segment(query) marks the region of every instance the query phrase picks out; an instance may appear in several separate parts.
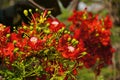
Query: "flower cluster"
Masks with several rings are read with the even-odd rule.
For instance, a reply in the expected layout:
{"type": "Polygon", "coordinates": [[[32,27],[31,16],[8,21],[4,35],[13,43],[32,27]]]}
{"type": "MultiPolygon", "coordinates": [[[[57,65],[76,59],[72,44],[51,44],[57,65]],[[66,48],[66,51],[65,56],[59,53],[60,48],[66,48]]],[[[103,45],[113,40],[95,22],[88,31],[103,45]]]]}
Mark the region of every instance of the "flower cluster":
{"type": "Polygon", "coordinates": [[[81,67],[92,68],[96,71],[96,74],[99,74],[100,70],[103,66],[107,64],[108,65],[112,63],[111,58],[112,60],[112,55],[114,51],[110,43],[110,30],[112,26],[112,22],[108,16],[104,19],[99,19],[98,15],[94,16],[86,11],[75,11],[74,13],[69,19],[72,23],[69,29],[62,23],[58,21],[60,20],[54,19],[49,17],[50,12],[46,10],[40,14],[41,13],[37,12],[33,14],[31,10],[24,10],[24,13],[27,18],[28,12],[29,11],[32,15],[31,19],[30,24],[26,24],[24,23],[16,29],[16,27],[15,26],[13,32],[10,31],[10,27],[5,27],[4,25],[0,25],[0,57],[2,60],[2,71],[0,71],[0,74],[7,79],[23,80],[28,78],[30,80],[31,77],[36,79],[37,80],[48,80],[46,79],[55,80],[62,80],[75,79],[74,75],[77,75],[77,70],[81,69],[81,67]]]}
{"type": "MultiPolygon", "coordinates": [[[[111,32],[110,30],[112,26],[112,22],[109,16],[107,16],[104,18],[100,19],[98,15],[93,15],[92,13],[88,12],[85,10],[83,11],[75,11],[73,15],[69,18],[69,21],[73,22],[72,23],[72,25],[70,27],[70,31],[74,32],[73,33],[73,37],[79,41],[82,41],[85,49],[86,54],[87,53],[84,57],[80,58],[80,62],[81,60],[87,68],[89,68],[95,66],[97,70],[100,70],[100,68],[107,64],[108,65],[112,63],[112,56],[114,51],[115,51],[112,47],[110,42],[110,38],[111,32]]],[[[99,75],[99,71],[98,72],[99,75]]]]}

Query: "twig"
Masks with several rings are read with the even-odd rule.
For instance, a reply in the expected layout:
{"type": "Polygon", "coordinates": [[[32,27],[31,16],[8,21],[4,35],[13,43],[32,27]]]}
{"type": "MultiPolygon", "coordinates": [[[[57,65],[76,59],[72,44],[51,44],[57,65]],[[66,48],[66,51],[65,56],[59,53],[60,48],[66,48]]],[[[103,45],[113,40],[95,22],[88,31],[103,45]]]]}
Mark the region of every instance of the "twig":
{"type": "MultiPolygon", "coordinates": [[[[43,10],[43,11],[47,9],[39,5],[32,0],[28,0],[28,1],[41,10],[43,10]]],[[[56,18],[52,15],[48,15],[53,19],[54,19],[56,18]]]]}
{"type": "Polygon", "coordinates": [[[72,10],[76,9],[78,5],[79,0],[78,2],[78,0],[73,0],[69,5],[67,8],[69,11],[72,10]]]}
{"type": "Polygon", "coordinates": [[[95,73],[95,77],[94,80],[97,80],[97,75],[95,73]]]}

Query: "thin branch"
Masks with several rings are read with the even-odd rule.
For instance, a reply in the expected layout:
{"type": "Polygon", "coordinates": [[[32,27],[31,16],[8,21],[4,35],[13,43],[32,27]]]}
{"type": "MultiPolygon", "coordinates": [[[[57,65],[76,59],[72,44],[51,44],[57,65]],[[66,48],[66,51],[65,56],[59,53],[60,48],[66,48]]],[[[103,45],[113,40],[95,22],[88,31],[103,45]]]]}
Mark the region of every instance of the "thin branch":
{"type": "Polygon", "coordinates": [[[69,5],[67,9],[69,10],[73,10],[77,8],[78,4],[79,1],[77,0],[73,0],[69,5]]]}
{"type": "MultiPolygon", "coordinates": [[[[47,9],[39,5],[32,0],[28,0],[28,1],[41,10],[43,10],[43,11],[47,9]]],[[[52,15],[48,15],[53,19],[54,19],[56,18],[52,15]]],[[[49,9],[48,8],[48,10],[49,10],[49,9]]]]}

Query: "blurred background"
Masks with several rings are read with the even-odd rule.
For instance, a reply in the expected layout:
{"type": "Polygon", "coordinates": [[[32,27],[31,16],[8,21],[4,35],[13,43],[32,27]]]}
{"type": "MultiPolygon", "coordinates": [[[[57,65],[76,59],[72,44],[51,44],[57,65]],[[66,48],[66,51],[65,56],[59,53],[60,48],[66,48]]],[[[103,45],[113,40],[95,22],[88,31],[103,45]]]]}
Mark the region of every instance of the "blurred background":
{"type": "MultiPolygon", "coordinates": [[[[52,3],[57,2],[58,4],[53,6],[52,8],[53,8],[57,9],[54,11],[58,13],[53,14],[53,16],[57,16],[56,17],[67,25],[69,25],[67,21],[66,21],[69,15],[70,16],[72,14],[72,10],[76,9],[79,10],[85,10],[83,9],[87,8],[89,12],[90,11],[94,13],[94,14],[98,14],[102,17],[103,16],[110,15],[114,25],[113,24],[113,28],[111,30],[112,34],[111,37],[111,41],[113,46],[116,50],[116,51],[113,57],[113,64],[104,68],[103,68],[101,73],[98,77],[98,80],[120,80],[120,0],[61,0],[61,2],[57,0],[47,0],[47,3],[42,3],[38,1],[46,1],[44,0],[34,0],[44,7],[46,8],[50,7],[48,5],[48,3],[51,3],[52,6],[52,3]],[[59,6],[59,8],[55,8],[57,7],[59,6]],[[69,10],[69,14],[68,12],[69,10]]],[[[94,73],[91,71],[93,70],[83,69],[79,71],[79,75],[77,76],[78,80],[94,80],[94,73]]],[[[21,0],[19,0],[1,0],[0,3],[0,9],[4,9],[14,5],[17,4],[15,3],[21,0]]],[[[26,0],[22,0],[23,1],[28,1],[26,0]]]]}

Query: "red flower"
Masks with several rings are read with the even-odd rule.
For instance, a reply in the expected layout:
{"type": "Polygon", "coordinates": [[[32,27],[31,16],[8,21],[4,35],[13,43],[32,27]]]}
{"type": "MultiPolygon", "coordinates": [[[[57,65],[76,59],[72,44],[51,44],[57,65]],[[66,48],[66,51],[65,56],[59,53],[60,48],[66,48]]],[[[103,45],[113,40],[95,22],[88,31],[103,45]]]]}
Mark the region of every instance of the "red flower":
{"type": "Polygon", "coordinates": [[[77,70],[75,69],[73,69],[72,73],[75,75],[77,75],[77,70]]]}
{"type": "Polygon", "coordinates": [[[84,49],[83,44],[82,46],[80,42],[78,45],[74,46],[72,46],[72,43],[70,43],[67,41],[70,36],[71,35],[65,34],[67,35],[63,35],[59,40],[58,47],[57,45],[57,50],[61,53],[64,58],[66,58],[75,59],[81,55],[80,53],[84,51],[84,49]]]}
{"type": "Polygon", "coordinates": [[[74,36],[73,37],[78,40],[80,39],[81,33],[80,29],[76,29],[75,31],[74,29],[74,36]]]}
{"type": "Polygon", "coordinates": [[[38,38],[36,37],[31,37],[28,42],[28,45],[33,49],[34,49],[37,42],[38,42],[38,38]]]}
{"type": "Polygon", "coordinates": [[[35,13],[33,14],[34,18],[39,18],[40,16],[40,14],[39,13],[35,13]]]}
{"type": "Polygon", "coordinates": [[[58,74],[62,76],[63,75],[64,75],[65,70],[63,69],[63,65],[60,65],[60,68],[58,70],[59,73],[58,74]]]}
{"type": "Polygon", "coordinates": [[[4,29],[3,33],[6,34],[10,33],[10,26],[9,26],[5,28],[4,29]]]}
{"type": "Polygon", "coordinates": [[[115,51],[114,48],[113,49],[111,45],[107,45],[109,46],[101,46],[97,51],[98,54],[97,54],[99,57],[102,63],[103,60],[104,63],[110,65],[108,64],[112,64],[112,56],[115,51]]]}
{"type": "Polygon", "coordinates": [[[96,74],[99,74],[100,70],[103,66],[107,64],[108,65],[112,64],[112,56],[114,52],[114,50],[111,45],[110,41],[110,37],[111,33],[110,30],[112,26],[112,22],[108,16],[104,19],[99,19],[98,15],[93,15],[86,10],[82,11],[74,11],[74,13],[68,20],[72,22],[69,28],[65,29],[65,25],[57,20],[58,19],[47,18],[46,13],[47,15],[47,10],[45,10],[45,12],[41,15],[37,14],[32,14],[31,23],[32,24],[28,25],[24,23],[21,25],[24,27],[19,27],[17,31],[15,32],[17,33],[13,32],[10,33],[10,27],[8,27],[4,28],[3,25],[0,25],[0,57],[2,57],[5,61],[10,59],[11,62],[15,60],[16,59],[17,61],[15,62],[23,61],[26,65],[26,60],[28,64],[32,65],[34,66],[30,66],[30,70],[27,71],[31,71],[33,68],[39,68],[39,63],[42,68],[39,74],[37,75],[36,73],[36,80],[44,80],[52,78],[54,78],[54,73],[56,78],[56,76],[64,76],[65,80],[70,79],[68,78],[74,79],[70,76],[69,78],[69,74],[72,74],[75,76],[78,74],[77,69],[80,69],[85,66],[87,68],[91,68],[95,70],[96,70],[96,74]],[[69,61],[72,64],[68,65],[69,61]],[[17,60],[16,58],[17,56],[18,58],[17,60]],[[33,61],[29,61],[29,60],[29,59],[33,61]],[[70,70],[70,73],[69,72],[68,70],[70,70]]]}
{"type": "Polygon", "coordinates": [[[88,53],[79,60],[83,62],[85,67],[88,68],[90,68],[94,66],[96,62],[96,58],[88,53]]]}
{"type": "Polygon", "coordinates": [[[30,46],[32,50],[41,50],[43,48],[45,41],[43,40],[41,40],[36,37],[31,37],[28,42],[28,46],[30,46]]]}
{"type": "Polygon", "coordinates": [[[109,16],[106,16],[105,20],[104,18],[104,25],[106,29],[110,29],[111,28],[113,24],[109,16]]]}
{"type": "MultiPolygon", "coordinates": [[[[85,67],[89,68],[95,65],[97,60],[98,59],[100,60],[96,63],[99,64],[102,62],[109,65],[110,63],[111,65],[112,59],[111,61],[112,57],[113,52],[114,54],[114,49],[112,47],[110,43],[110,37],[111,33],[110,30],[112,26],[112,21],[111,21],[109,16],[108,16],[104,19],[103,20],[99,20],[98,15],[94,16],[90,13],[89,14],[86,10],[84,11],[78,11],[74,12],[74,13],[69,19],[69,21],[72,21],[72,23],[70,27],[70,30],[73,31],[73,37],[79,41],[83,41],[81,42],[82,44],[84,46],[80,48],[82,48],[84,48],[85,52],[87,52],[87,54],[80,58],[80,62],[83,62],[85,67]]],[[[67,56],[68,56],[68,54],[64,55],[67,56]]],[[[79,49],[80,47],[79,45],[79,49]]]]}
{"type": "Polygon", "coordinates": [[[11,34],[10,38],[12,42],[14,41],[18,42],[19,38],[20,39],[19,35],[15,33],[11,33],[11,34]]]}
{"type": "Polygon", "coordinates": [[[28,51],[25,49],[25,46],[27,46],[27,43],[28,39],[26,38],[22,39],[21,39],[14,45],[17,47],[22,51],[26,51],[24,50],[28,51]]]}
{"type": "Polygon", "coordinates": [[[3,47],[7,45],[7,40],[9,40],[5,37],[7,36],[2,35],[4,36],[0,36],[0,47],[3,47]]]}
{"type": "Polygon", "coordinates": [[[62,28],[63,27],[65,27],[65,25],[57,20],[58,19],[53,19],[49,18],[48,21],[48,23],[50,23],[49,29],[50,27],[51,32],[56,32],[62,28]]]}
{"type": "Polygon", "coordinates": [[[10,61],[13,61],[14,55],[13,51],[14,49],[14,44],[12,43],[8,43],[6,47],[4,49],[3,47],[3,51],[4,59],[6,57],[10,57],[10,61]]]}

